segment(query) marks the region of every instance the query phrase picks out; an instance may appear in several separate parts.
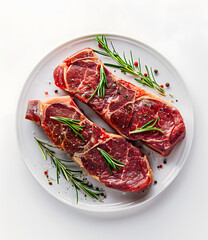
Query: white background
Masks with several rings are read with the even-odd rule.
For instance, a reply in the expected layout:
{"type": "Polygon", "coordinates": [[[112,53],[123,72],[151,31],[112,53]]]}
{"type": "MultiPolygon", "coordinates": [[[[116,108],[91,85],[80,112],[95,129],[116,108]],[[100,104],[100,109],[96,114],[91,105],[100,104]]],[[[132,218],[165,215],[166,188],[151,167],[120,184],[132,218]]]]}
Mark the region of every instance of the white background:
{"type": "Polygon", "coordinates": [[[208,189],[207,172],[208,162],[207,155],[208,145],[207,140],[208,96],[207,92],[208,88],[208,1],[179,0],[171,1],[108,0],[98,1],[94,0],[38,1],[8,1],[0,2],[0,90],[1,106],[0,129],[0,159],[0,239],[5,240],[16,239],[20,240],[31,239],[83,239],[87,240],[126,239],[139,239],[143,240],[156,239],[161,240],[208,239],[208,189]],[[186,164],[174,182],[157,198],[144,206],[121,214],[91,214],[74,210],[55,199],[42,189],[29,172],[20,156],[16,140],[15,117],[17,102],[24,83],[35,65],[47,54],[57,46],[76,37],[89,34],[104,32],[122,34],[140,40],[156,49],[161,53],[178,69],[185,81],[193,101],[195,122],[195,135],[192,148],[186,164]]]}

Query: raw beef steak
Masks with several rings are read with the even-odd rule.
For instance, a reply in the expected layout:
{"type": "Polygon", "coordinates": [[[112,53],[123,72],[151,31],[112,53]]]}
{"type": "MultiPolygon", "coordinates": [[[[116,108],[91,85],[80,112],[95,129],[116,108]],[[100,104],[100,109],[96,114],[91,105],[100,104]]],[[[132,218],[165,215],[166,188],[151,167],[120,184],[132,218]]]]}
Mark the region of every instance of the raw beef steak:
{"type": "Polygon", "coordinates": [[[143,155],[139,149],[131,144],[119,135],[107,133],[101,128],[87,119],[77,107],[70,96],[65,96],[61,97],[57,97],[43,102],[36,100],[29,101],[25,118],[33,121],[42,126],[47,135],[56,146],[70,154],[73,160],[86,170],[97,180],[103,183],[108,187],[127,192],[138,192],[147,188],[153,180],[153,174],[148,162],[147,158],[143,155]],[[85,126],[81,132],[80,132],[85,141],[84,141],[77,135],[66,125],[56,120],[49,118],[52,117],[64,117],[80,121],[80,126],[85,126]],[[119,161],[125,164],[125,167],[120,167],[120,170],[110,172],[107,164],[98,149],[98,148],[102,149],[119,161]]]}
{"type": "Polygon", "coordinates": [[[106,88],[105,98],[99,97],[95,94],[93,98],[89,99],[94,92],[100,80],[100,68],[102,63],[97,57],[91,48],[87,48],[80,51],[63,61],[64,62],[55,69],[54,74],[55,84],[59,87],[71,93],[90,106],[109,124],[119,133],[126,138],[130,140],[142,140],[145,144],[165,156],[169,154],[175,145],[185,137],[185,126],[181,115],[175,107],[161,98],[115,76],[106,68],[104,67],[107,80],[108,88],[106,88]],[[143,126],[152,120],[156,120],[158,117],[158,121],[154,127],[161,129],[164,133],[157,131],[148,131],[140,133],[130,133],[133,131],[143,126]]]}

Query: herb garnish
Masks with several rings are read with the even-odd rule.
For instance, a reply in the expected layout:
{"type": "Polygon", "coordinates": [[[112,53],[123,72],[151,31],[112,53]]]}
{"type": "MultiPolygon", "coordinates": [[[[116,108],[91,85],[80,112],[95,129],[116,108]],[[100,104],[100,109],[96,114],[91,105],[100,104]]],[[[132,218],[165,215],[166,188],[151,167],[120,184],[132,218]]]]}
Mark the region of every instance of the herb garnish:
{"type": "Polygon", "coordinates": [[[120,170],[119,167],[125,167],[125,164],[115,159],[109,154],[104,150],[99,148],[97,148],[103,157],[108,166],[109,169],[111,173],[111,175],[113,175],[112,170],[113,168],[115,171],[120,170]]]}
{"type": "Polygon", "coordinates": [[[105,90],[106,86],[108,89],[108,85],[107,83],[105,71],[103,65],[101,65],[100,70],[100,81],[97,87],[94,92],[91,96],[88,101],[90,101],[96,93],[96,91],[99,98],[101,96],[104,100],[105,94],[105,90]]]}
{"type": "Polygon", "coordinates": [[[130,134],[132,134],[144,132],[153,130],[158,131],[162,133],[164,133],[161,129],[157,128],[154,128],[154,127],[157,122],[159,118],[159,115],[155,121],[153,120],[155,119],[153,119],[144,125],[142,127],[130,132],[130,134]],[[153,121],[154,123],[151,125],[150,125],[153,121]]]}
{"type": "Polygon", "coordinates": [[[77,131],[81,130],[83,131],[83,128],[86,126],[81,126],[80,124],[80,120],[78,120],[62,117],[50,117],[50,118],[58,121],[65,124],[74,131],[74,133],[80,137],[83,141],[85,141],[84,137],[77,131]]]}
{"type": "Polygon", "coordinates": [[[110,49],[107,42],[105,35],[100,36],[102,37],[97,36],[97,37],[93,39],[96,40],[100,45],[105,52],[93,49],[96,53],[109,57],[116,61],[119,65],[108,63],[104,63],[104,65],[119,68],[122,72],[127,73],[140,77],[140,79],[136,78],[134,79],[137,81],[155,90],[160,94],[164,96],[165,96],[164,89],[156,82],[151,66],[150,68],[150,72],[147,66],[145,64],[145,68],[147,73],[143,75],[141,68],[141,64],[140,59],[138,59],[138,63],[136,65],[133,59],[133,55],[131,50],[130,53],[130,60],[127,60],[124,51],[123,54],[123,59],[115,49],[111,41],[112,51],[110,49]],[[151,76],[150,74],[151,71],[151,76]]]}
{"type": "Polygon", "coordinates": [[[80,173],[82,171],[77,171],[69,169],[68,168],[64,166],[63,162],[72,162],[74,161],[60,159],[55,156],[55,152],[49,149],[48,147],[57,148],[57,147],[48,144],[35,138],[36,141],[45,160],[47,160],[47,155],[49,155],[52,161],[56,168],[56,172],[57,182],[59,185],[59,177],[60,173],[62,173],[65,179],[69,182],[69,180],[71,181],[74,186],[76,191],[77,202],[78,204],[78,190],[82,190],[88,195],[94,199],[99,199],[99,192],[103,192],[103,190],[102,189],[94,188],[82,180],[77,177],[78,176],[74,174],[74,172],[78,172],[80,173]]]}

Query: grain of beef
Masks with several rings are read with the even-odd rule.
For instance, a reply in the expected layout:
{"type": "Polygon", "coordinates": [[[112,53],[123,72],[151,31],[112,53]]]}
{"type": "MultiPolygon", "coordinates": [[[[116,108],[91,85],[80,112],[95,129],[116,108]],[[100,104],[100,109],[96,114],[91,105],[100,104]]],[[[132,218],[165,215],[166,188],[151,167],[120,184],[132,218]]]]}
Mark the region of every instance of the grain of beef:
{"type": "Polygon", "coordinates": [[[145,144],[165,156],[169,154],[175,145],[185,137],[185,126],[181,115],[177,109],[171,104],[167,102],[163,99],[115,76],[106,68],[105,69],[108,87],[106,90],[104,99],[96,95],[89,101],[90,97],[94,92],[99,83],[100,75],[100,68],[102,63],[97,57],[91,48],[87,48],[80,51],[63,61],[64,62],[55,69],[54,74],[55,84],[59,87],[71,93],[90,106],[109,124],[119,133],[126,138],[130,140],[142,140],[145,144]],[[131,132],[141,127],[145,124],[152,120],[156,120],[159,116],[159,119],[155,127],[161,129],[164,133],[157,131],[151,131],[133,134],[131,132]]]}
{"type": "Polygon", "coordinates": [[[77,107],[70,96],[65,96],[61,97],[56,97],[44,102],[36,100],[29,101],[26,115],[26,119],[33,121],[42,126],[47,135],[56,146],[70,154],[73,160],[86,170],[97,180],[109,187],[119,190],[129,192],[138,192],[143,190],[150,186],[153,181],[153,174],[148,162],[147,158],[143,155],[139,149],[131,144],[119,135],[107,133],[101,128],[87,119],[77,107]],[[85,142],[66,125],[58,121],[50,118],[52,117],[64,117],[80,121],[80,126],[85,126],[81,133],[85,140],[85,142]],[[105,161],[97,148],[103,149],[117,160],[125,164],[125,167],[120,167],[120,170],[114,171],[112,175],[105,161]]]}

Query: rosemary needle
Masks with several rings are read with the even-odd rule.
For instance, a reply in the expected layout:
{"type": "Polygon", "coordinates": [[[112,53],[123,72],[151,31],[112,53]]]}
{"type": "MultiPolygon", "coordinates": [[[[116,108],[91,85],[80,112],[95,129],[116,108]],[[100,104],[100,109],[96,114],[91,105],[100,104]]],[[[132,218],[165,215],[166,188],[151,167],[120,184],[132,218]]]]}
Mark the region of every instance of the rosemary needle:
{"type": "Polygon", "coordinates": [[[164,134],[164,133],[161,129],[157,128],[154,128],[154,127],[157,122],[159,118],[159,115],[154,122],[154,119],[153,119],[147,123],[142,126],[142,127],[130,132],[130,134],[141,133],[141,132],[152,131],[158,131],[164,134]],[[153,123],[151,126],[150,124],[153,122],[153,123]]]}
{"type": "Polygon", "coordinates": [[[135,78],[135,80],[155,90],[160,94],[164,96],[165,96],[164,89],[156,82],[151,66],[150,68],[150,72],[149,69],[145,64],[145,68],[147,73],[143,75],[141,68],[141,64],[140,59],[138,59],[138,63],[136,67],[134,63],[132,51],[130,51],[130,58],[131,59],[127,60],[124,52],[123,53],[123,59],[115,49],[112,43],[113,42],[109,42],[111,43],[112,50],[109,48],[107,40],[104,34],[101,37],[97,36],[97,37],[93,39],[98,42],[104,51],[101,51],[93,49],[96,53],[109,57],[116,61],[119,65],[109,63],[105,63],[106,66],[109,66],[119,68],[124,74],[128,73],[138,77],[140,78],[135,78]]]}
{"type": "Polygon", "coordinates": [[[105,96],[105,90],[106,86],[108,89],[108,85],[107,83],[105,71],[103,65],[101,65],[100,70],[100,80],[98,85],[94,92],[91,96],[88,101],[90,101],[96,93],[96,91],[99,98],[101,96],[104,100],[105,96]]]}
{"type": "Polygon", "coordinates": [[[96,189],[89,185],[89,184],[78,178],[79,177],[73,173],[76,172],[80,173],[82,171],[77,171],[69,169],[61,162],[65,162],[68,160],[65,160],[58,158],[55,156],[55,152],[49,149],[46,145],[50,147],[57,148],[54,146],[50,145],[35,138],[36,141],[38,145],[45,160],[47,159],[47,154],[49,155],[52,161],[56,168],[56,171],[57,183],[59,183],[59,177],[60,173],[62,173],[65,179],[68,181],[70,180],[75,188],[76,194],[76,201],[78,204],[78,191],[81,190],[91,197],[98,200],[100,196],[99,197],[99,192],[103,192],[103,190],[101,189],[96,189]]]}
{"type": "Polygon", "coordinates": [[[77,131],[81,131],[79,130],[83,131],[83,128],[86,126],[81,126],[80,124],[80,120],[78,120],[62,117],[50,117],[50,118],[58,121],[65,124],[74,131],[74,133],[80,137],[83,141],[85,141],[84,137],[77,131]]]}
{"type": "Polygon", "coordinates": [[[125,164],[115,159],[109,154],[104,150],[99,148],[97,148],[103,157],[108,166],[109,169],[111,173],[111,175],[113,175],[112,170],[113,168],[115,171],[120,170],[119,167],[125,167],[125,164]]]}

